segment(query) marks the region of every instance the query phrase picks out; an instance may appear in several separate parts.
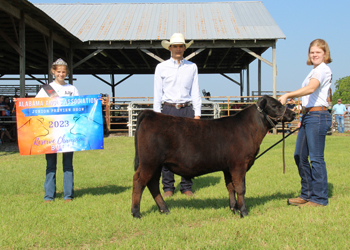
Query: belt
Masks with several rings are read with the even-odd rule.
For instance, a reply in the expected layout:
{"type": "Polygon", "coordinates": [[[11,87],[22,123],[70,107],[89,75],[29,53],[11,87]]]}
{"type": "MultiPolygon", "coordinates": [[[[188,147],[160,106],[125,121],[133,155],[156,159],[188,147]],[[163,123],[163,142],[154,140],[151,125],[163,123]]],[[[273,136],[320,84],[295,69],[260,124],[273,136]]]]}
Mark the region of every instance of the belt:
{"type": "Polygon", "coordinates": [[[190,102],[178,104],[176,103],[172,103],[164,102],[164,105],[169,106],[175,107],[176,109],[180,109],[191,105],[191,104],[190,102]]]}
{"type": "Polygon", "coordinates": [[[304,109],[306,110],[306,112],[321,111],[327,111],[327,108],[323,106],[319,107],[313,107],[304,109]]]}

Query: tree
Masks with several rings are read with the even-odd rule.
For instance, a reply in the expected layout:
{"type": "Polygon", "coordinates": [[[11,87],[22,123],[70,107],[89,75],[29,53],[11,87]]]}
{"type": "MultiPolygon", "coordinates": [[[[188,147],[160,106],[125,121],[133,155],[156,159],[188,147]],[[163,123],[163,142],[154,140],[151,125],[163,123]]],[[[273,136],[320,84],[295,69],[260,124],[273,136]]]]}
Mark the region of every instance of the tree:
{"type": "Polygon", "coordinates": [[[343,104],[345,104],[350,103],[350,76],[349,76],[338,79],[335,83],[335,91],[333,95],[332,96],[332,104],[334,105],[336,104],[338,99],[340,98],[341,99],[343,104]]]}

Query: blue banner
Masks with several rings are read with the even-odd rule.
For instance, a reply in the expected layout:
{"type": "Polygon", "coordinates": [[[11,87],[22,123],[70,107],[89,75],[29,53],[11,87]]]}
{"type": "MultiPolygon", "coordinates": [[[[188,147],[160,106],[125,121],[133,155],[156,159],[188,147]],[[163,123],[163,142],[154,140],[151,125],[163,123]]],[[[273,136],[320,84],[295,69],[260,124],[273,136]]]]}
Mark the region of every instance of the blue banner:
{"type": "Polygon", "coordinates": [[[17,125],[20,155],[46,154],[49,153],[77,151],[100,149],[104,149],[103,134],[103,126],[102,107],[100,95],[88,95],[84,96],[64,97],[38,98],[19,98],[16,103],[17,125]]]}

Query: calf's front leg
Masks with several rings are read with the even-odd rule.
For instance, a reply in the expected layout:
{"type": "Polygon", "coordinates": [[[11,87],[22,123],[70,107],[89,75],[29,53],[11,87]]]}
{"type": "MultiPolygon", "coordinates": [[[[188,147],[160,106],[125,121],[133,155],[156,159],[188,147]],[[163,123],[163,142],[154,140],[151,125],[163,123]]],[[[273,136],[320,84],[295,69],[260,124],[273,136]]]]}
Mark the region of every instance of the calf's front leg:
{"type": "Polygon", "coordinates": [[[235,178],[234,183],[234,188],[237,194],[237,197],[238,209],[241,215],[241,219],[242,218],[248,215],[247,209],[244,197],[246,189],[245,184],[245,177],[241,178],[235,178]]]}
{"type": "Polygon", "coordinates": [[[232,212],[233,210],[233,213],[238,212],[237,202],[236,200],[234,187],[232,181],[232,177],[230,173],[226,172],[224,172],[225,181],[227,190],[228,190],[229,194],[229,205],[232,212]]]}

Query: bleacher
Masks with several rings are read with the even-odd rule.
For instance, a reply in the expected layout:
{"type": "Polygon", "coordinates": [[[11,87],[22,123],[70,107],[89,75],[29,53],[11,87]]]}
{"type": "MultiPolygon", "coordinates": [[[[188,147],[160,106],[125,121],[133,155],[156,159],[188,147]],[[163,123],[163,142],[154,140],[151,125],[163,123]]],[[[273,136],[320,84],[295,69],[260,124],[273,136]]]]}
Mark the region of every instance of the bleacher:
{"type": "MultiPolygon", "coordinates": [[[[0,95],[8,96],[12,97],[16,96],[20,96],[20,86],[18,85],[0,85],[0,95]]],[[[42,85],[25,85],[25,94],[29,96],[35,96],[38,92],[40,89],[42,85]]]]}

